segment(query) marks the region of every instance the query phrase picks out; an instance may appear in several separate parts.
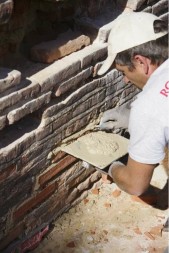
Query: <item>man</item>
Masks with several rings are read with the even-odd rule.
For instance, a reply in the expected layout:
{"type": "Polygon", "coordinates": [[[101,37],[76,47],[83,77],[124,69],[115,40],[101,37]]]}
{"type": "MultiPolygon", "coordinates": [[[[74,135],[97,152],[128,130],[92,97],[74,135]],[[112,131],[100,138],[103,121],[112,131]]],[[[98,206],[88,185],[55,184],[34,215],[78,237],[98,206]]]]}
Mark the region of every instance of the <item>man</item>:
{"type": "MultiPolygon", "coordinates": [[[[109,174],[113,180],[121,189],[130,194],[140,196],[148,189],[154,170],[163,159],[165,155],[164,149],[169,144],[169,72],[168,47],[168,43],[167,28],[164,22],[154,15],[149,13],[139,12],[128,12],[130,13],[120,15],[114,22],[108,40],[108,57],[99,70],[97,75],[102,75],[114,64],[117,69],[123,73],[125,82],[128,83],[129,81],[142,90],[139,94],[136,99],[131,105],[129,124],[130,139],[128,152],[129,154],[127,165],[125,165],[120,162],[114,162],[109,169],[109,174]]],[[[113,121],[113,109],[103,115],[100,124],[101,129],[107,128],[108,120],[108,115],[113,121]]],[[[119,119],[124,117],[119,111],[119,119]]]]}

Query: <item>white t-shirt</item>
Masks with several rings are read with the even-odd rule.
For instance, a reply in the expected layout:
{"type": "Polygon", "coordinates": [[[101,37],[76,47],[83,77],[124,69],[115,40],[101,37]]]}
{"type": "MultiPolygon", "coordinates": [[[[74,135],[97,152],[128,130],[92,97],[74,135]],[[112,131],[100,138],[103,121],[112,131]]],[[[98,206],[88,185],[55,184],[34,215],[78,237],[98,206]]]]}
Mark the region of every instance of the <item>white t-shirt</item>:
{"type": "Polygon", "coordinates": [[[169,59],[159,66],[151,76],[141,92],[137,97],[137,99],[131,104],[131,108],[129,124],[130,141],[128,150],[131,158],[136,161],[142,163],[152,164],[156,164],[160,162],[164,159],[165,154],[164,150],[165,146],[169,143],[169,59]]]}

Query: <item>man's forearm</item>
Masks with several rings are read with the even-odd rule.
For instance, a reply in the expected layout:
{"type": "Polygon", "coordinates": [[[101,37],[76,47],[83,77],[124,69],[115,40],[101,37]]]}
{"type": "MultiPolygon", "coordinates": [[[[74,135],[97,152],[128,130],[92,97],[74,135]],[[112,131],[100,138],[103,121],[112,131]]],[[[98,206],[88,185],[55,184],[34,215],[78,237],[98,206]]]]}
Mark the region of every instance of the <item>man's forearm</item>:
{"type": "Polygon", "coordinates": [[[134,194],[133,192],[133,188],[131,183],[131,179],[126,166],[119,162],[116,162],[111,165],[109,170],[109,174],[113,179],[113,180],[119,187],[121,189],[126,192],[130,194],[134,194]]]}

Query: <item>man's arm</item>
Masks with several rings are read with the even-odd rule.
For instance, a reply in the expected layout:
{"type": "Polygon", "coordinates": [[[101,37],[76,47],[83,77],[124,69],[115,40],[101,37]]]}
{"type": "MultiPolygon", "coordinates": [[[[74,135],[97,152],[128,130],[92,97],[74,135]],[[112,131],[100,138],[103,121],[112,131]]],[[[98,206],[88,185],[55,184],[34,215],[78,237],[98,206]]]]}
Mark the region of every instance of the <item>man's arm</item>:
{"type": "Polygon", "coordinates": [[[109,173],[112,176],[113,180],[121,189],[130,194],[139,196],[145,192],[148,188],[153,174],[153,172],[157,164],[152,164],[154,165],[149,164],[145,164],[137,162],[131,158],[129,156],[128,161],[126,166],[121,164],[119,165],[115,163],[110,166],[109,173]]]}

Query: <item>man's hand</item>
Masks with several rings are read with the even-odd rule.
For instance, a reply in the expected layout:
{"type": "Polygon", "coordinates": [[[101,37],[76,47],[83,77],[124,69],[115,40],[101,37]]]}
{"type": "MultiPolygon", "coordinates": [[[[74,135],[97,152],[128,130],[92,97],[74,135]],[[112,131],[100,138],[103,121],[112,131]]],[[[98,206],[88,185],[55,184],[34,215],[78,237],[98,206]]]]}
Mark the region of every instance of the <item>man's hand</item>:
{"type": "Polygon", "coordinates": [[[127,129],[128,127],[129,118],[130,112],[130,108],[129,104],[125,104],[125,105],[111,109],[105,112],[104,113],[101,119],[99,126],[101,130],[108,130],[123,129],[127,129]]]}

